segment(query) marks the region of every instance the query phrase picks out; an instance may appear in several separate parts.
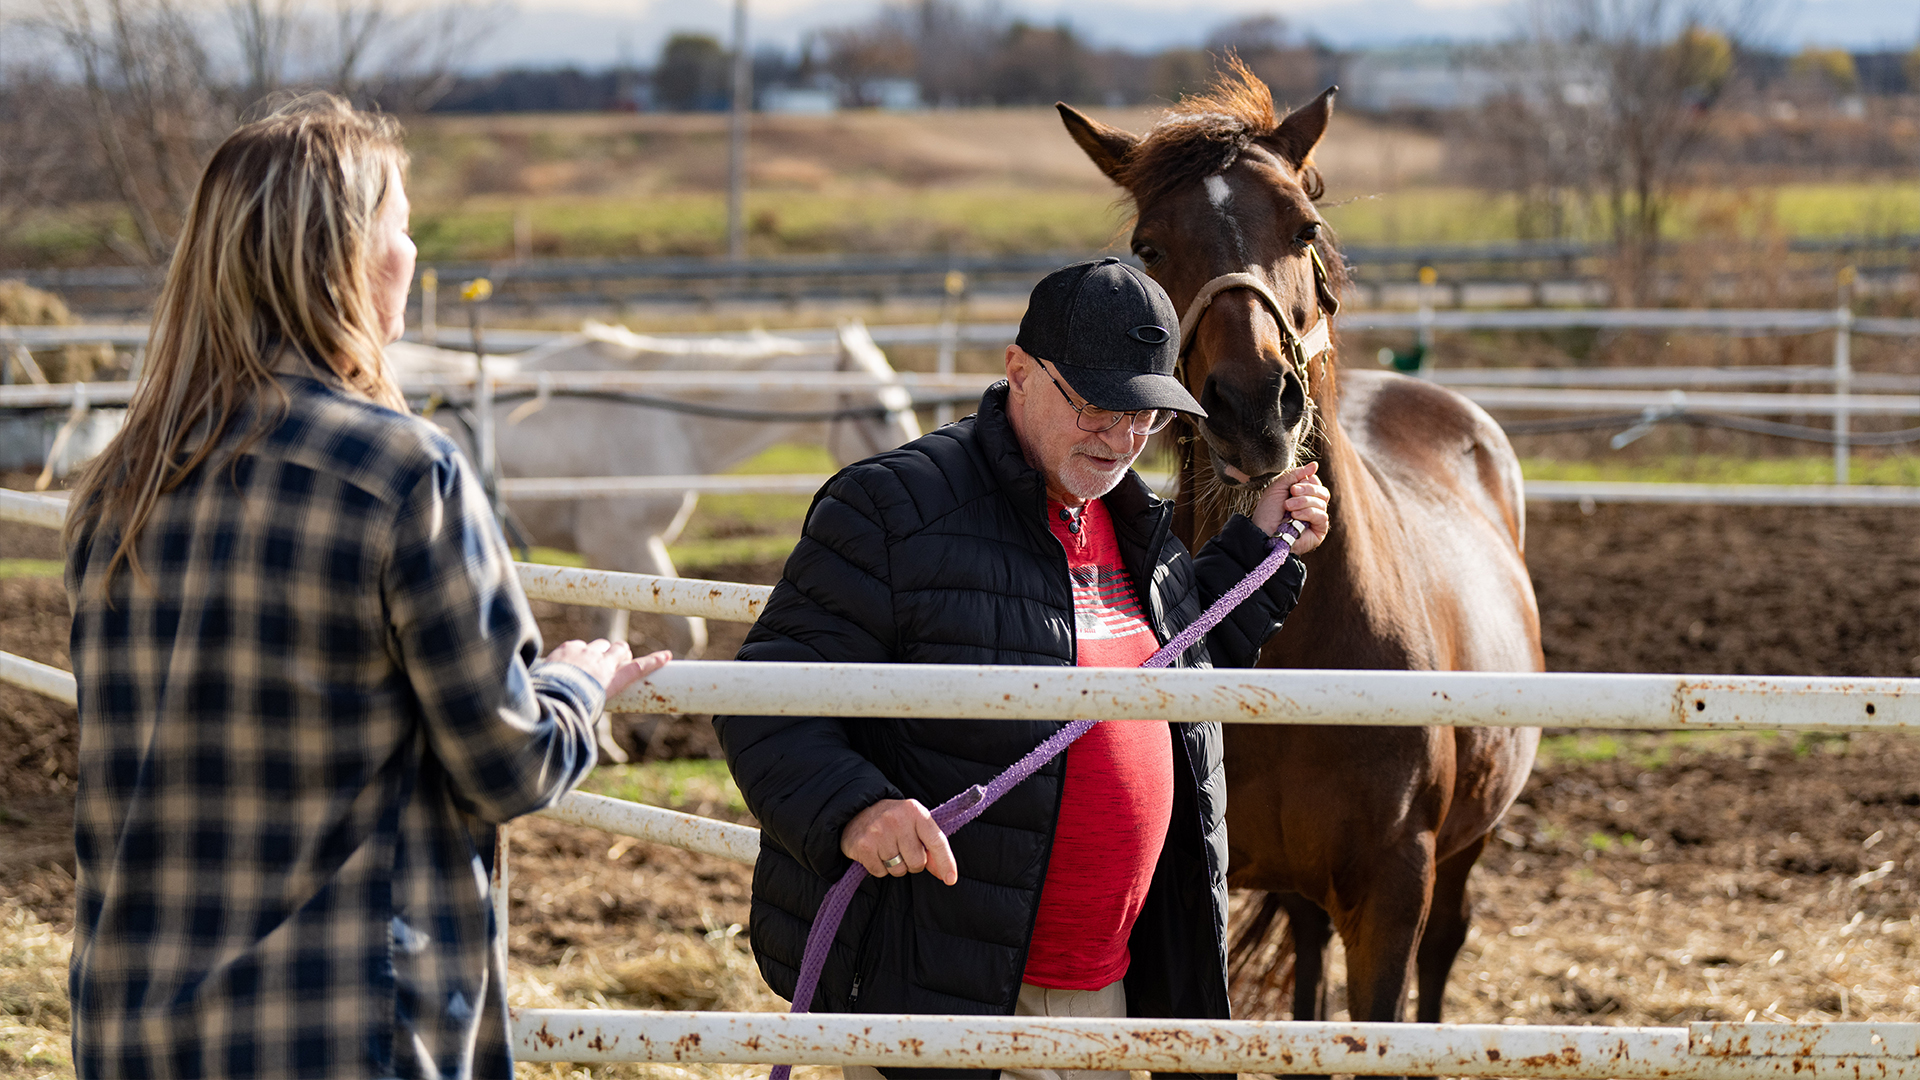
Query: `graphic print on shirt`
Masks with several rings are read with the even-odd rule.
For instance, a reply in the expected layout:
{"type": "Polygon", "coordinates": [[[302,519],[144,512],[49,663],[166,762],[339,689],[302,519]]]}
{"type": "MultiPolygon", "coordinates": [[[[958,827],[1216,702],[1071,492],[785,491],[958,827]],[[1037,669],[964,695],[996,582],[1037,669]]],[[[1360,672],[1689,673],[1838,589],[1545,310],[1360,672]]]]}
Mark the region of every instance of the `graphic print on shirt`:
{"type": "Polygon", "coordinates": [[[1114,640],[1136,636],[1144,630],[1151,636],[1151,630],[1145,626],[1145,616],[1128,576],[1122,568],[1101,563],[1071,566],[1070,573],[1074,592],[1076,632],[1081,643],[1114,640]]]}

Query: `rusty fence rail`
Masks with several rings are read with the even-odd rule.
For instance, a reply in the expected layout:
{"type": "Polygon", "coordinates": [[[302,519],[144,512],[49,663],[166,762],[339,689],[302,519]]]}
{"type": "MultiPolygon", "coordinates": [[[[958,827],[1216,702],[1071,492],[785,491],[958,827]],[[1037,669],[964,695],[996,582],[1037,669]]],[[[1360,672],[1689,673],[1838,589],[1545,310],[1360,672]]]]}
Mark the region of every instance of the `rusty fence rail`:
{"type": "Polygon", "coordinates": [[[1789,1024],[1696,1023],[1683,1027],[1609,1027],[1246,1021],[1169,1021],[862,1014],[824,1015],[521,1009],[512,1012],[516,1057],[527,1061],[863,1065],[885,1067],[1014,1068],[1495,1077],[1744,1080],[1779,1077],[1800,1080],[1913,1080],[1920,1077],[1920,1023],[1789,1024]]]}
{"type": "MultiPolygon", "coordinates": [[[[572,792],[542,814],[559,820],[684,849],[750,865],[757,859],[759,835],[756,829],[657,807],[581,792],[572,792]]],[[[72,672],[0,651],[0,683],[14,685],[71,706],[77,703],[77,684],[72,672]]]]}

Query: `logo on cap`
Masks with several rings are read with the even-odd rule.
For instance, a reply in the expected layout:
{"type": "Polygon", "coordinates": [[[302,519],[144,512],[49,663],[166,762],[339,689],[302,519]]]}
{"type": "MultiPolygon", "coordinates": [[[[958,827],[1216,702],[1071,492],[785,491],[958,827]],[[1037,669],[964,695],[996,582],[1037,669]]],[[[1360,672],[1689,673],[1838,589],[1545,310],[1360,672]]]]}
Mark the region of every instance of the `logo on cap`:
{"type": "Polygon", "coordinates": [[[1151,345],[1160,345],[1170,341],[1171,333],[1166,329],[1157,325],[1143,325],[1134,327],[1127,331],[1127,336],[1141,343],[1151,345]]]}

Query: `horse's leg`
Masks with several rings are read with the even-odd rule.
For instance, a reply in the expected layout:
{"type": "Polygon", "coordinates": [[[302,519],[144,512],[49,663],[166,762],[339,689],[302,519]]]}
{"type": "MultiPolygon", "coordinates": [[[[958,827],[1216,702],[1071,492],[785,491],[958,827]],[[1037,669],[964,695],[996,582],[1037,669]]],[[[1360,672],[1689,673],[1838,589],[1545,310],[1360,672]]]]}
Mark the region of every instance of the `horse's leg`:
{"type": "Polygon", "coordinates": [[[1418,992],[1416,1019],[1422,1023],[1436,1023],[1440,1021],[1445,990],[1452,966],[1468,935],[1473,905],[1468,883],[1470,874],[1491,834],[1484,834],[1463,849],[1440,862],[1437,869],[1430,915],[1420,942],[1416,960],[1418,992]]]}
{"type": "MultiPolygon", "coordinates": [[[[1326,970],[1327,949],[1332,935],[1331,917],[1314,902],[1296,893],[1275,893],[1289,920],[1289,927],[1294,939],[1295,963],[1291,1016],[1296,1020],[1327,1020],[1330,994],[1326,970]]],[[[1287,1074],[1282,1080],[1319,1080],[1310,1074],[1287,1074]]]]}
{"type": "MultiPolygon", "coordinates": [[[[667,617],[666,621],[670,639],[669,646],[680,659],[698,659],[703,656],[709,641],[707,623],[703,617],[691,616],[685,618],[667,617]]],[[[675,577],[679,576],[667,549],[667,542],[659,535],[648,537],[645,547],[655,568],[651,572],[664,577],[675,577]]]]}
{"type": "Polygon", "coordinates": [[[1381,866],[1357,892],[1358,906],[1339,920],[1342,938],[1346,945],[1349,1009],[1354,1022],[1401,1022],[1411,986],[1415,956],[1429,910],[1435,875],[1432,833],[1423,833],[1382,854],[1381,866]]]}
{"type": "Polygon", "coordinates": [[[1294,939],[1295,965],[1292,1010],[1294,1020],[1327,1020],[1329,998],[1326,974],[1326,956],[1332,933],[1331,918],[1318,905],[1296,893],[1275,893],[1276,897],[1287,915],[1294,939]]]}
{"type": "MultiPolygon", "coordinates": [[[[578,549],[590,565],[605,569],[670,577],[678,575],[666,547],[691,515],[696,498],[690,492],[686,497],[671,500],[638,498],[577,503],[575,530],[578,549]]],[[[664,615],[662,622],[668,646],[681,659],[697,658],[708,645],[705,619],[664,615]]],[[[605,636],[612,640],[626,640],[630,614],[620,610],[603,615],[605,636]]]]}

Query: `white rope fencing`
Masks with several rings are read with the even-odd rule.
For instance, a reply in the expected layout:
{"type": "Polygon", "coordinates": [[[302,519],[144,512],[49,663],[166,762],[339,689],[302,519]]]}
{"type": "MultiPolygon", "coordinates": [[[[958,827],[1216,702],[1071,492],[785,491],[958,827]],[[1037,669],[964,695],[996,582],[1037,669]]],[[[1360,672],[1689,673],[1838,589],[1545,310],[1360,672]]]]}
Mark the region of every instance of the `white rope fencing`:
{"type": "MultiPolygon", "coordinates": [[[[1573,329],[1660,330],[1799,334],[1832,331],[1841,325],[1840,309],[1637,309],[1595,308],[1437,309],[1430,311],[1347,308],[1338,321],[1344,331],[1413,330],[1425,325],[1444,330],[1528,330],[1573,329]]],[[[97,324],[77,326],[0,326],[0,344],[20,343],[32,348],[98,343],[132,347],[146,343],[149,328],[143,324],[97,324]]],[[[1013,340],[1018,328],[1016,323],[969,322],[947,331],[939,324],[876,325],[868,329],[878,345],[938,346],[948,334],[958,333],[961,344],[998,345],[1013,340]]],[[[1880,336],[1920,336],[1920,319],[1852,316],[1849,327],[1852,333],[1880,336]]],[[[521,351],[566,336],[567,332],[488,329],[489,350],[521,351]]],[[[818,345],[830,352],[833,330],[781,330],[779,338],[818,345]]],[[[698,339],[753,339],[751,333],[698,335],[698,339]]],[[[648,335],[649,342],[688,340],[693,335],[648,335]]]]}
{"type": "MultiPolygon", "coordinates": [[[[902,372],[895,377],[883,377],[862,372],[702,371],[561,371],[489,374],[486,382],[495,396],[516,393],[612,393],[630,391],[685,393],[753,392],[770,393],[837,392],[849,394],[878,394],[903,389],[931,394],[980,393],[998,377],[984,374],[933,374],[902,372]]],[[[79,383],[0,386],[0,408],[51,408],[69,405],[79,383]]],[[[413,397],[453,391],[471,391],[477,380],[472,374],[412,375],[399,383],[403,393],[413,397]]],[[[97,405],[125,405],[137,384],[128,380],[84,384],[88,400],[97,405]]]]}
{"type": "Polygon", "coordinates": [[[1920,508],[1920,487],[1865,485],[1776,485],[1608,482],[1528,480],[1525,484],[1525,496],[1529,502],[1570,502],[1585,505],[1612,504],[1663,504],[1789,507],[1886,508],[1920,508]]]}
{"type": "MultiPolygon", "coordinates": [[[[1831,417],[1834,484],[1849,484],[1853,415],[1920,416],[1920,397],[1892,398],[1858,392],[1881,388],[1888,377],[1853,373],[1850,340],[1857,334],[1920,338],[1920,319],[1859,317],[1846,305],[1828,309],[1559,309],[1435,310],[1426,291],[1421,306],[1415,311],[1351,310],[1339,320],[1344,331],[1417,331],[1424,342],[1436,330],[1530,330],[1585,329],[1788,335],[1833,332],[1833,361],[1824,380],[1836,390],[1830,395],[1701,395],[1687,400],[1653,398],[1653,391],[1581,392],[1565,381],[1557,391],[1502,389],[1434,369],[1424,374],[1453,386],[1485,408],[1560,411],[1649,410],[1648,425],[1684,406],[1720,412],[1831,417]]],[[[823,389],[881,395],[889,408],[905,408],[917,390],[950,412],[952,395],[979,393],[993,376],[951,374],[951,353],[956,344],[995,344],[1013,339],[1017,328],[1010,324],[942,324],[874,328],[866,345],[934,345],[940,349],[942,372],[890,374],[883,378],[856,372],[818,373],[802,377],[753,372],[548,372],[499,375],[492,385],[495,392],[602,393],[620,390],[797,392],[823,389]]],[[[836,342],[832,331],[790,331],[777,340],[764,334],[642,337],[619,328],[601,327],[595,332],[623,336],[659,350],[823,349],[836,342]]],[[[0,345],[17,349],[94,340],[138,347],[145,339],[143,326],[119,325],[92,327],[0,327],[0,345]]],[[[130,398],[133,383],[103,383],[88,389],[68,386],[0,386],[0,407],[48,408],[74,404],[82,392],[93,405],[119,405],[130,398]]],[[[536,350],[581,339],[579,334],[495,331],[497,351],[536,350]]],[[[465,374],[409,379],[407,392],[441,394],[469,387],[483,399],[487,390],[465,374]]],[[[1513,376],[1482,377],[1482,383],[1514,386],[1513,376]]],[[[1718,385],[1734,385],[1741,375],[1713,380],[1718,385]]],[[[1594,377],[1584,385],[1618,385],[1594,377]]],[[[1671,386],[1671,376],[1655,379],[1671,386]]]]}
{"type": "MultiPolygon", "coordinates": [[[[1809,394],[1523,385],[1535,378],[1552,383],[1554,376],[1536,372],[1489,374],[1483,371],[1451,372],[1433,371],[1433,378],[1485,408],[1497,410],[1610,412],[1682,407],[1750,415],[1920,415],[1920,394],[1809,394]],[[1475,378],[1504,385],[1478,385],[1475,378]]],[[[979,394],[998,377],[986,375],[919,376],[904,372],[897,383],[855,373],[611,373],[556,373],[544,382],[546,393],[611,392],[630,390],[803,392],[824,391],[876,393],[901,390],[979,394]],[[691,376],[660,380],[654,375],[691,376]]],[[[0,386],[0,408],[54,408],[71,406],[78,392],[93,406],[125,405],[135,385],[129,381],[100,383],[0,386]]],[[[451,375],[407,381],[401,388],[410,395],[472,388],[474,379],[451,375]]],[[[543,379],[530,375],[488,377],[493,394],[541,390],[543,379]]],[[[1825,382],[1838,378],[1829,370],[1825,382]]]]}
{"type": "MultiPolygon", "coordinates": [[[[1683,1080],[1920,1080],[1920,1024],[1703,1024],[1666,1028],[1040,1018],[515,1009],[508,1019],[518,1058],[528,1061],[866,1065],[886,1067],[1017,1068],[1683,1080]]],[[[995,719],[1130,718],[1282,723],[1608,727],[1645,729],[1910,730],[1920,725],[1920,680],[1779,679],[1653,675],[1342,671],[1162,671],[926,665],[762,664],[681,661],[667,666],[609,707],[649,711],[995,719]]],[[[745,827],[576,791],[545,816],[746,863],[758,858],[759,832],[745,827]]],[[[756,614],[766,592],[750,585],[723,600],[712,591],[728,583],[660,579],[600,598],[593,572],[523,566],[530,592],[559,593],[574,603],[695,603],[704,589],[715,610],[756,614]]],[[[0,680],[70,704],[78,698],[72,673],[0,652],[0,680]]],[[[0,491],[0,518],[57,527],[64,507],[60,500],[0,491]]],[[[495,902],[504,927],[504,839],[495,902]]]]}
{"type": "Polygon", "coordinates": [[[706,494],[813,495],[830,478],[823,474],[775,474],[771,475],[677,475],[552,478],[502,478],[497,483],[502,498],[522,501],[615,498],[649,495],[680,495],[687,492],[706,494]]]}

